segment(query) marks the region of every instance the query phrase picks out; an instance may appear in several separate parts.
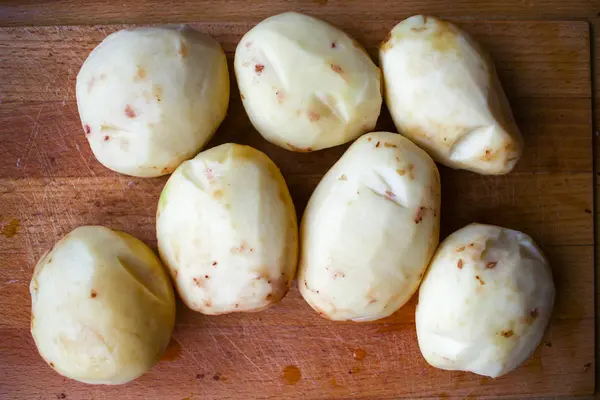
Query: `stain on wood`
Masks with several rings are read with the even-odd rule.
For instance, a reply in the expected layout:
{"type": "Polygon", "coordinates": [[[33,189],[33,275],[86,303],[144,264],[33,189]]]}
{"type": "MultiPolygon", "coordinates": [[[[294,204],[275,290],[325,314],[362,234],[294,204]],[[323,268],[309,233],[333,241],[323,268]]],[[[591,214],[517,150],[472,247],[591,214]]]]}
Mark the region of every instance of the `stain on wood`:
{"type": "Polygon", "coordinates": [[[301,378],[301,373],[298,367],[294,365],[289,365],[284,368],[282,372],[282,379],[286,385],[293,385],[297,383],[301,378]]]}
{"type": "Polygon", "coordinates": [[[0,226],[0,234],[4,236],[4,237],[8,239],[12,238],[17,234],[20,227],[20,221],[17,219],[11,219],[11,220],[5,223],[1,223],[0,226]]]}

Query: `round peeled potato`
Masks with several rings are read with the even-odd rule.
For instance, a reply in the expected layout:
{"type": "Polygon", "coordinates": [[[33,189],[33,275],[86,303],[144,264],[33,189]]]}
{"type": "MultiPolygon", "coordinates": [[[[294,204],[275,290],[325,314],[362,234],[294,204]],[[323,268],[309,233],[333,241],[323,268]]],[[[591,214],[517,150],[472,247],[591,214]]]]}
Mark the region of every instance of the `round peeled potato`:
{"type": "Polygon", "coordinates": [[[522,138],[514,119],[491,59],[470,36],[451,23],[431,17],[419,15],[406,19],[395,26],[380,48],[380,63],[384,76],[386,102],[398,131],[427,151],[434,160],[452,168],[468,170],[483,174],[499,175],[511,171],[519,159],[522,151],[522,138]]]}
{"type": "Polygon", "coordinates": [[[194,156],[209,140],[225,116],[229,100],[229,78],[225,54],[218,43],[210,37],[186,26],[127,29],[111,34],[93,50],[83,65],[77,77],[76,90],[78,109],[85,134],[98,161],[109,169],[128,175],[143,177],[153,177],[171,173],[181,162],[194,156]]]}
{"type": "Polygon", "coordinates": [[[334,320],[370,321],[388,316],[405,304],[416,290],[439,240],[440,186],[439,173],[433,160],[422,150],[401,135],[385,132],[365,134],[355,142],[321,180],[309,201],[301,223],[301,252],[298,276],[298,286],[303,297],[321,316],[334,320]]]}
{"type": "Polygon", "coordinates": [[[258,311],[277,302],[287,293],[296,272],[298,245],[298,230],[294,206],[284,179],[276,165],[263,153],[251,147],[235,144],[224,144],[201,153],[193,159],[185,162],[172,174],[161,194],[157,214],[157,228],[158,246],[162,259],[169,268],[179,294],[188,307],[205,314],[219,314],[243,311],[258,311]]]}
{"type": "Polygon", "coordinates": [[[533,354],[541,339],[548,323],[553,307],[555,291],[550,267],[545,257],[529,236],[520,232],[491,225],[471,224],[455,232],[441,243],[435,254],[419,291],[419,300],[416,312],[416,328],[420,349],[427,362],[434,367],[449,370],[460,370],[493,377],[501,376],[516,368],[533,354]]]}
{"type": "Polygon", "coordinates": [[[36,265],[30,286],[32,301],[31,331],[40,355],[56,371],[63,376],[90,384],[120,384],[128,382],[147,372],[160,358],[169,343],[175,320],[175,299],[169,278],[158,258],[149,247],[131,235],[98,226],[85,226],[76,229],[61,239],[50,252],[45,253],[36,265]]]}
{"type": "Polygon", "coordinates": [[[307,152],[339,145],[352,140],[373,129],[379,115],[382,102],[380,72],[363,48],[344,32],[318,19],[297,13],[289,12],[268,18],[257,25],[245,35],[237,46],[234,63],[236,75],[244,107],[253,125],[264,138],[277,145],[292,151],[307,152]]]}

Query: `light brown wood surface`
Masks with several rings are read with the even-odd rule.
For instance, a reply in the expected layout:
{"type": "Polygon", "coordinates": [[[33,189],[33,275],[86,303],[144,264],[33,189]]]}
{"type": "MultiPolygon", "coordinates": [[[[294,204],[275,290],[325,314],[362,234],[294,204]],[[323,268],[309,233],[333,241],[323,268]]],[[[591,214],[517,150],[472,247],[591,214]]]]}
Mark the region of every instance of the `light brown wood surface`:
{"type": "MultiPolygon", "coordinates": [[[[442,168],[443,202],[442,216],[443,236],[473,220],[504,225],[530,233],[551,259],[557,287],[556,307],[550,328],[535,356],[516,371],[495,381],[465,373],[434,370],[420,356],[414,330],[414,301],[386,320],[367,324],[335,323],[321,319],[303,301],[295,287],[279,305],[261,313],[206,317],[179,306],[175,339],[166,360],[136,382],[119,388],[86,386],[57,376],[38,356],[28,331],[30,302],[27,288],[32,266],[42,252],[68,231],[81,224],[100,224],[130,232],[154,246],[154,216],[157,199],[165,179],[136,179],[112,173],[96,162],[84,137],[74,102],[74,79],[86,55],[106,34],[122,26],[6,28],[0,30],[0,227],[0,398],[103,398],[118,399],[273,398],[457,398],[544,396],[590,394],[594,391],[594,282],[593,175],[589,30],[585,22],[518,22],[474,20],[460,23],[491,51],[525,137],[526,153],[514,172],[504,177],[488,177],[442,168]],[[292,384],[289,365],[299,369],[300,379],[292,384]],[[357,348],[367,353],[361,361],[352,356],[357,348]]],[[[234,86],[228,117],[209,146],[229,141],[250,144],[266,152],[281,167],[300,215],[318,180],[348,146],[307,154],[295,154],[266,143],[250,126],[234,86]]],[[[397,19],[367,22],[346,17],[327,17],[367,46],[371,53],[397,19]]],[[[232,22],[199,23],[194,26],[216,37],[230,55],[241,35],[251,26],[238,15],[232,22]]],[[[383,111],[378,128],[393,130],[388,113],[383,111]]]]}

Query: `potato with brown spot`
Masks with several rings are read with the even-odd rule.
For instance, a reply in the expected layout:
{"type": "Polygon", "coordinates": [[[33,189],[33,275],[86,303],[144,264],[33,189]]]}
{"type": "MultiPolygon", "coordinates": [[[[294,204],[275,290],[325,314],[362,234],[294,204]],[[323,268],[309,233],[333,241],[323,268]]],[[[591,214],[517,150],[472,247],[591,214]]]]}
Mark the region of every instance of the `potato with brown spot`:
{"type": "Polygon", "coordinates": [[[168,276],[158,258],[149,247],[129,234],[98,226],[84,226],[76,229],[61,239],[48,254],[41,257],[34,270],[30,288],[32,302],[31,317],[31,332],[40,355],[60,374],[68,378],[91,384],[122,384],[135,379],[146,372],[160,359],[170,340],[175,320],[175,298],[168,276]]]}
{"type": "Polygon", "coordinates": [[[352,140],[374,128],[380,112],[382,100],[380,71],[363,48],[345,33],[321,20],[294,12],[289,12],[268,18],[246,33],[236,48],[234,67],[240,91],[244,94],[243,105],[254,127],[265,139],[288,150],[299,151],[310,148],[314,151],[339,145],[352,140]]]}
{"type": "Polygon", "coordinates": [[[307,114],[309,119],[311,122],[315,122],[320,120],[321,116],[320,114],[312,111],[309,111],[307,114]]]}
{"type": "Polygon", "coordinates": [[[381,51],[384,52],[388,51],[392,46],[391,41],[392,37],[392,33],[390,32],[388,32],[381,45],[380,48],[381,51]]]}
{"type": "Polygon", "coordinates": [[[158,247],[162,258],[172,271],[176,269],[181,272],[172,278],[184,303],[193,310],[210,315],[234,312],[257,311],[276,303],[287,293],[292,281],[287,278],[295,275],[297,260],[298,236],[295,210],[286,184],[278,168],[264,153],[250,147],[236,144],[225,144],[213,148],[180,165],[166,184],[160,197],[157,213],[157,227],[158,247]]]}
{"type": "Polygon", "coordinates": [[[437,249],[419,291],[419,301],[416,313],[417,338],[422,353],[428,363],[441,369],[470,371],[477,374],[495,377],[503,375],[516,368],[531,356],[540,342],[550,318],[553,306],[555,291],[550,268],[545,257],[529,236],[517,231],[490,225],[472,224],[457,231],[444,240],[437,249]]]}
{"type": "MultiPolygon", "coordinates": [[[[192,277],[194,278],[192,279],[194,283],[197,287],[202,288],[204,285],[202,280],[196,277],[192,277]]],[[[179,274],[174,274],[173,277],[175,279],[177,279],[177,275],[179,274]]]]}
{"type": "Polygon", "coordinates": [[[162,86],[158,85],[153,85],[152,88],[152,92],[158,102],[162,102],[163,90],[162,86]]]}
{"type": "Polygon", "coordinates": [[[364,135],[352,144],[337,163],[327,172],[313,193],[304,212],[301,229],[301,255],[298,274],[299,289],[303,297],[313,309],[328,319],[339,321],[368,321],[386,317],[402,307],[416,290],[437,244],[439,233],[439,215],[424,210],[437,210],[440,206],[440,189],[439,174],[434,162],[427,154],[401,135],[387,132],[376,132],[364,135]],[[396,173],[401,167],[408,169],[408,165],[413,166],[411,175],[396,173]]]}
{"type": "Polygon", "coordinates": [[[408,171],[409,177],[412,181],[413,180],[415,179],[414,174],[414,166],[413,164],[409,164],[408,167],[408,171]]]}
{"type": "Polygon", "coordinates": [[[416,214],[415,215],[414,222],[417,224],[421,222],[425,213],[426,209],[425,207],[419,207],[416,214]]]}
{"type": "Polygon", "coordinates": [[[305,148],[301,148],[297,147],[290,143],[287,143],[286,141],[286,146],[291,150],[297,152],[310,152],[314,150],[310,147],[305,148]]]}
{"type": "Polygon", "coordinates": [[[134,79],[138,79],[141,80],[146,79],[147,75],[147,73],[145,69],[143,67],[139,66],[138,65],[136,74],[134,78],[134,79]]]}
{"type": "Polygon", "coordinates": [[[137,116],[135,111],[134,110],[131,105],[126,105],[124,111],[125,115],[129,118],[134,118],[137,116]]]}
{"type": "Polygon", "coordinates": [[[77,76],[76,91],[78,110],[91,148],[98,161],[111,170],[128,175],[143,177],[154,177],[168,174],[182,162],[194,156],[210,139],[225,116],[229,100],[229,76],[225,54],[219,44],[208,36],[186,26],[143,27],[123,30],[111,34],[90,53],[77,76]]]}
{"type": "Polygon", "coordinates": [[[189,47],[187,43],[182,39],[179,43],[179,47],[177,51],[178,55],[183,58],[187,57],[189,53],[189,47]]]}
{"type": "Polygon", "coordinates": [[[275,93],[277,100],[279,103],[283,103],[285,100],[286,96],[284,91],[282,90],[284,89],[279,89],[281,90],[277,90],[275,93]]]}
{"type": "Polygon", "coordinates": [[[331,64],[331,69],[335,72],[339,74],[343,74],[344,72],[342,68],[338,65],[334,64],[331,64]]]}
{"type": "Polygon", "coordinates": [[[398,131],[413,141],[425,150],[438,162],[452,168],[468,170],[483,174],[498,175],[510,172],[519,160],[523,146],[522,138],[490,57],[473,38],[453,24],[437,18],[417,15],[409,18],[396,25],[380,49],[380,64],[384,74],[385,100],[398,131]]]}

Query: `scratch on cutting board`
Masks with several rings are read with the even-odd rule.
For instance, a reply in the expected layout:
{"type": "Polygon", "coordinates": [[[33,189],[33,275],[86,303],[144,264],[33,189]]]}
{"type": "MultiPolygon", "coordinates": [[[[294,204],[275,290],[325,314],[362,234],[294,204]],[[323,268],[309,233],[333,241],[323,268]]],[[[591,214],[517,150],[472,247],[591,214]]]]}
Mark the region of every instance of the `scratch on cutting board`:
{"type": "MultiPolygon", "coordinates": [[[[226,340],[229,341],[234,348],[249,362],[260,372],[265,375],[270,379],[272,380],[273,376],[267,372],[265,371],[249,357],[247,355],[243,350],[236,345],[234,341],[230,339],[227,335],[222,333],[226,340]]],[[[222,332],[219,327],[218,330],[222,332]]]]}
{"type": "Polygon", "coordinates": [[[187,354],[188,354],[190,358],[194,361],[194,364],[199,366],[204,367],[204,365],[198,361],[199,360],[195,357],[194,352],[190,351],[188,347],[186,346],[181,346],[182,350],[187,354]]]}
{"type": "Polygon", "coordinates": [[[75,142],[75,146],[78,152],[78,154],[82,160],[85,166],[91,174],[95,177],[96,177],[96,175],[89,165],[89,163],[90,159],[88,157],[87,163],[85,158],[86,157],[84,157],[78,144],[76,143],[75,142]]]}
{"type": "Polygon", "coordinates": [[[38,113],[31,131],[29,135],[29,138],[27,142],[27,154],[25,158],[25,160],[23,164],[23,167],[25,167],[29,159],[32,148],[35,143],[35,140],[39,131],[39,129],[37,129],[39,125],[39,121],[41,113],[44,107],[44,105],[42,105],[38,113]]]}
{"type": "MultiPolygon", "coordinates": [[[[226,352],[225,351],[222,347],[218,341],[215,337],[215,336],[211,334],[210,336],[213,340],[221,352],[223,356],[226,356],[226,352]]],[[[213,326],[217,326],[213,323],[212,324],[213,326]]]]}
{"type": "MultiPolygon", "coordinates": [[[[265,354],[263,347],[260,340],[259,341],[255,341],[254,339],[255,335],[248,335],[244,332],[242,337],[249,337],[250,341],[251,348],[258,348],[259,352],[259,354],[265,354]]],[[[271,372],[278,373],[272,363],[267,364],[269,365],[271,372]]],[[[271,346],[275,345],[273,341],[271,341],[270,346],[271,346]]],[[[286,350],[286,352],[289,356],[289,351],[286,350]]],[[[267,376],[271,376],[268,373],[267,376]]]]}
{"type": "Polygon", "coordinates": [[[472,393],[477,389],[474,388],[472,389],[463,397],[461,398],[464,400],[471,398],[472,397],[470,397],[472,393]]]}
{"type": "MultiPolygon", "coordinates": [[[[24,234],[25,246],[27,250],[27,256],[28,264],[31,264],[34,260],[35,254],[34,249],[32,246],[32,242],[31,237],[27,230],[24,230],[25,236],[24,234]]],[[[17,192],[23,205],[29,205],[30,198],[26,198],[22,193],[17,192]]],[[[28,207],[21,207],[21,211],[20,216],[21,219],[28,218],[24,214],[24,208],[32,209],[28,207]]],[[[26,276],[22,263],[18,263],[20,264],[20,270],[23,274],[23,276],[26,276]]]]}
{"type": "MultiPolygon", "coordinates": [[[[339,342],[346,348],[347,346],[347,342],[329,326],[325,324],[325,327],[330,333],[339,342]]],[[[345,368],[345,362],[340,358],[336,358],[334,362],[338,367],[335,369],[342,370],[345,368]]],[[[346,386],[348,385],[347,377],[345,374],[337,378],[342,380],[342,384],[346,386]]]]}
{"type": "Polygon", "coordinates": [[[249,362],[260,372],[268,377],[273,380],[273,376],[267,372],[266,372],[249,357],[247,355],[243,350],[236,345],[234,341],[229,338],[221,328],[214,323],[211,323],[219,332],[237,351],[249,362]]]}
{"type": "Polygon", "coordinates": [[[330,326],[325,325],[325,327],[337,341],[345,345],[346,343],[342,337],[338,334],[333,331],[330,326]]]}

